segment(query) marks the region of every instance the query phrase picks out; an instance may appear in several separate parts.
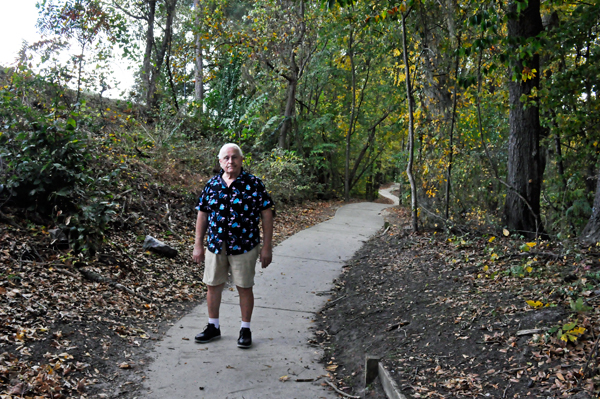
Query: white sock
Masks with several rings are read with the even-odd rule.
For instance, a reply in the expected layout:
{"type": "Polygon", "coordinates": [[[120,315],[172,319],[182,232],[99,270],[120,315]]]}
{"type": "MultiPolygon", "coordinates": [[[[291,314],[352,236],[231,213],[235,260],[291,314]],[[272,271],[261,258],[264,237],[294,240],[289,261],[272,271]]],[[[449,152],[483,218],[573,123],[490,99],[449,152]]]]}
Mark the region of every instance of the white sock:
{"type": "Polygon", "coordinates": [[[214,324],[217,329],[219,328],[219,318],[209,318],[208,321],[209,324],[214,324]]]}
{"type": "Polygon", "coordinates": [[[246,328],[250,329],[251,322],[246,322],[242,321],[241,324],[241,328],[246,328]]]}

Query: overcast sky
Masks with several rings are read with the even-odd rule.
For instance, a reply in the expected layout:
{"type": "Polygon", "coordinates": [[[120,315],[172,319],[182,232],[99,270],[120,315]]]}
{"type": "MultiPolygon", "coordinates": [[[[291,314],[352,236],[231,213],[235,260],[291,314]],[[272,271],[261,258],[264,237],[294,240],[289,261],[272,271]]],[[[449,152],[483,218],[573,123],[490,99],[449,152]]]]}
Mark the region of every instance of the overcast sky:
{"type": "MultiPolygon", "coordinates": [[[[38,0],[0,0],[0,65],[5,67],[13,65],[24,40],[31,44],[39,40],[40,36],[36,29],[36,24],[38,11],[35,5],[38,0]]],[[[109,92],[104,94],[109,97],[116,98],[122,90],[130,87],[133,83],[132,73],[128,71],[125,63],[117,61],[112,66],[112,70],[115,76],[121,83],[119,88],[114,88],[109,92]]]]}
{"type": "Polygon", "coordinates": [[[5,66],[9,66],[13,64],[22,45],[23,39],[32,43],[40,39],[35,27],[37,17],[36,0],[0,0],[0,65],[5,66]]]}

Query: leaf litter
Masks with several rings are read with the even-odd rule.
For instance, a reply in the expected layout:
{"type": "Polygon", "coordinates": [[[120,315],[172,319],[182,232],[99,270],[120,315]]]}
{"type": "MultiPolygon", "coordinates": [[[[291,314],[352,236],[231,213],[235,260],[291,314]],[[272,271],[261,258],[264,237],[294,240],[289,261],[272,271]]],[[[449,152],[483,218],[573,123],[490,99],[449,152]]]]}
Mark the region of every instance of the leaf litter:
{"type": "MultiPolygon", "coordinates": [[[[317,322],[314,339],[309,343],[323,346],[326,354],[323,360],[339,394],[362,391],[364,355],[378,355],[407,397],[592,397],[598,393],[598,311],[599,255],[591,252],[566,256],[563,249],[544,244],[519,242],[506,234],[454,237],[428,231],[417,235],[407,233],[408,215],[395,207],[387,216],[389,227],[371,240],[347,264],[317,322]]],[[[92,259],[83,259],[53,245],[47,226],[21,223],[25,228],[0,223],[0,321],[0,398],[138,397],[144,379],[143,370],[150,347],[180,317],[204,299],[205,288],[201,281],[202,269],[191,262],[195,213],[195,197],[142,181],[120,197],[123,202],[103,249],[92,259]],[[177,259],[167,259],[142,250],[142,241],[148,233],[179,250],[177,259]]],[[[341,202],[313,202],[278,209],[274,239],[275,245],[296,232],[330,218],[341,202]]],[[[364,392],[366,397],[385,397],[376,383],[364,392]]],[[[19,221],[19,210],[3,210],[19,221]]]]}
{"type": "MultiPolygon", "coordinates": [[[[77,256],[54,244],[49,232],[52,226],[34,224],[26,221],[22,210],[4,207],[3,211],[24,227],[0,223],[0,371],[0,398],[31,398],[138,397],[144,378],[143,369],[149,360],[146,353],[175,321],[199,303],[205,296],[206,286],[201,282],[204,268],[191,262],[196,214],[195,195],[185,194],[157,183],[141,172],[132,181],[132,189],[123,188],[119,214],[115,217],[102,249],[92,259],[77,256]],[[178,250],[179,255],[172,260],[141,249],[145,235],[152,235],[178,250]]],[[[299,231],[332,217],[340,202],[311,201],[300,205],[282,205],[275,220],[275,245],[299,231]]],[[[189,192],[200,191],[199,185],[189,192]]]]}
{"type": "Polygon", "coordinates": [[[375,356],[379,359],[407,398],[487,397],[494,398],[597,398],[600,385],[598,350],[600,323],[597,304],[600,299],[600,264],[598,254],[584,250],[569,252],[557,244],[522,242],[504,231],[497,234],[470,233],[459,236],[432,231],[410,234],[410,214],[405,209],[389,207],[385,217],[389,227],[370,239],[344,267],[341,276],[337,279],[329,302],[318,314],[311,343],[324,349],[323,362],[336,386],[345,393],[371,398],[387,398],[378,380],[364,389],[365,356],[375,356]]]}

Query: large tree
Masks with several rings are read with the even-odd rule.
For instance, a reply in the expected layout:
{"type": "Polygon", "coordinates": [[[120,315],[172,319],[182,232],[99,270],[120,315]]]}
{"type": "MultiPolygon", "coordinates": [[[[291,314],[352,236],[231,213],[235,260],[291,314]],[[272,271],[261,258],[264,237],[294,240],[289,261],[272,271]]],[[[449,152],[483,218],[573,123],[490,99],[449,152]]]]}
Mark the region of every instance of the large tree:
{"type": "Polygon", "coordinates": [[[540,62],[538,54],[526,50],[527,40],[537,37],[543,30],[539,0],[529,0],[529,2],[511,1],[508,8],[508,42],[513,43],[512,78],[509,84],[509,93],[510,111],[509,116],[510,132],[508,146],[508,169],[507,182],[509,186],[504,211],[507,227],[511,230],[529,237],[537,236],[544,231],[540,216],[540,203],[541,183],[545,165],[540,149],[540,137],[541,131],[538,104],[527,100],[534,90],[539,87],[539,76],[540,62]]]}
{"type": "Polygon", "coordinates": [[[248,26],[248,36],[252,44],[252,57],[256,57],[272,74],[276,78],[276,82],[286,82],[285,94],[281,120],[278,130],[278,148],[289,149],[290,135],[296,120],[296,111],[297,89],[316,48],[316,33],[307,14],[312,15],[318,11],[316,7],[305,4],[305,0],[295,1],[283,1],[264,0],[255,2],[254,7],[249,16],[253,23],[248,26]]]}
{"type": "Polygon", "coordinates": [[[582,232],[580,240],[583,245],[593,245],[600,242],[600,169],[597,176],[597,186],[593,206],[593,210],[589,220],[586,226],[582,232]]]}
{"type": "Polygon", "coordinates": [[[155,108],[159,102],[156,94],[158,81],[163,71],[163,66],[171,45],[178,0],[145,0],[134,3],[121,0],[114,0],[113,4],[125,15],[137,23],[137,28],[144,31],[145,48],[141,68],[141,88],[143,92],[143,98],[149,110],[155,108]],[[157,34],[157,26],[163,29],[162,37],[157,34]]]}

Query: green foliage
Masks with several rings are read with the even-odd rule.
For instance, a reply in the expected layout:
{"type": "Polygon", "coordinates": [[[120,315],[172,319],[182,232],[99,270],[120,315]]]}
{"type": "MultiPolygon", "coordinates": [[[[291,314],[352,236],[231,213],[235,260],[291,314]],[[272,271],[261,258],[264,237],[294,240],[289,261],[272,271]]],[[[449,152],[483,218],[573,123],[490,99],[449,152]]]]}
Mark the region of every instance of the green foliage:
{"type": "Polygon", "coordinates": [[[563,341],[565,345],[570,342],[575,343],[579,337],[585,333],[586,328],[580,326],[578,320],[573,322],[568,322],[561,326],[560,325],[552,327],[548,331],[549,334],[556,334],[557,338],[561,341],[563,341]]]}
{"type": "Polygon", "coordinates": [[[119,173],[119,169],[115,169],[105,177],[96,177],[90,167],[95,162],[92,158],[92,145],[88,138],[78,127],[78,120],[85,118],[81,113],[85,108],[85,101],[70,107],[64,100],[66,92],[21,67],[21,71],[11,73],[9,84],[0,90],[0,122],[3,128],[0,138],[0,158],[3,162],[0,177],[9,201],[45,218],[52,219],[69,231],[68,237],[72,247],[77,251],[94,251],[106,228],[113,212],[113,204],[107,201],[108,195],[101,189],[110,185],[111,178],[119,173]],[[37,97],[48,101],[53,106],[47,107],[30,105],[27,101],[37,97]]]}
{"type": "Polygon", "coordinates": [[[145,138],[144,142],[145,144],[160,148],[170,143],[174,137],[180,136],[184,133],[182,129],[183,126],[187,117],[177,112],[170,104],[165,102],[159,105],[159,117],[155,124],[149,125],[140,124],[139,126],[142,131],[145,138]]]}
{"type": "Polygon", "coordinates": [[[311,176],[307,174],[304,160],[293,152],[277,149],[263,155],[262,158],[255,160],[246,156],[249,171],[263,179],[271,195],[276,202],[292,203],[299,202],[310,197],[315,186],[311,180],[311,176]]]}
{"type": "MultiPolygon", "coordinates": [[[[79,84],[86,89],[104,90],[109,81],[107,64],[113,47],[129,43],[131,36],[145,38],[147,9],[140,3],[87,0],[42,0],[39,26],[49,36],[46,45],[34,47],[45,62],[42,80],[24,69],[13,76],[12,86],[2,90],[2,123],[3,179],[13,198],[47,214],[55,207],[82,211],[72,222],[102,225],[103,221],[83,216],[81,202],[96,203],[100,213],[110,213],[99,204],[111,201],[99,192],[104,185],[92,172],[90,132],[111,147],[128,154],[144,152],[157,157],[148,163],[159,170],[164,159],[184,163],[206,173],[214,160],[210,151],[231,140],[256,157],[248,166],[264,178],[279,201],[295,201],[318,192],[339,193],[344,184],[347,160],[353,195],[362,196],[384,181],[401,181],[402,203],[408,203],[407,158],[407,124],[404,60],[398,18],[405,14],[408,32],[407,55],[413,86],[416,160],[413,166],[423,218],[432,215],[432,223],[439,224],[446,204],[446,185],[449,178],[449,226],[465,221],[499,225],[507,188],[502,183],[507,175],[509,124],[508,83],[540,78],[540,87],[523,97],[523,105],[539,107],[544,133],[541,144],[547,166],[543,177],[542,216],[547,230],[557,236],[577,236],[590,215],[599,156],[597,130],[600,119],[598,88],[600,5],[592,3],[543,2],[543,14],[553,18],[543,34],[523,40],[507,37],[507,21],[523,11],[528,2],[518,1],[511,16],[499,2],[457,2],[451,9],[432,1],[402,3],[341,1],[311,3],[265,0],[253,2],[205,1],[189,13],[189,3],[180,2],[164,65],[157,72],[157,109],[136,119],[148,122],[135,126],[118,117],[111,129],[88,116],[84,102],[76,106],[66,98],[75,96],[63,87],[79,84]],[[196,47],[202,48],[205,99],[192,100],[196,47]],[[80,47],[69,63],[61,63],[54,55],[68,45],[61,37],[76,39],[80,47]],[[291,81],[295,83],[295,106],[291,117],[284,112],[291,81]],[[540,72],[527,67],[529,60],[537,55],[543,60],[540,72]],[[289,123],[286,142],[280,145],[279,136],[283,123],[289,123]],[[389,111],[388,115],[371,136],[373,124],[389,111]],[[93,75],[80,71],[85,66],[98,65],[93,75]],[[50,100],[40,98],[42,85],[50,100]],[[18,91],[28,92],[24,102],[18,91]]],[[[165,3],[157,2],[156,25],[164,26],[166,15],[165,3]]],[[[122,50],[133,58],[138,49],[132,43],[122,50]]],[[[154,42],[160,48],[162,39],[156,26],[154,42]]],[[[526,275],[526,267],[519,266],[514,275],[526,275]]]]}
{"type": "Polygon", "coordinates": [[[577,313],[585,313],[590,311],[594,309],[593,308],[584,303],[582,298],[580,297],[575,300],[575,301],[571,298],[569,298],[569,300],[570,306],[573,311],[577,313]]]}

